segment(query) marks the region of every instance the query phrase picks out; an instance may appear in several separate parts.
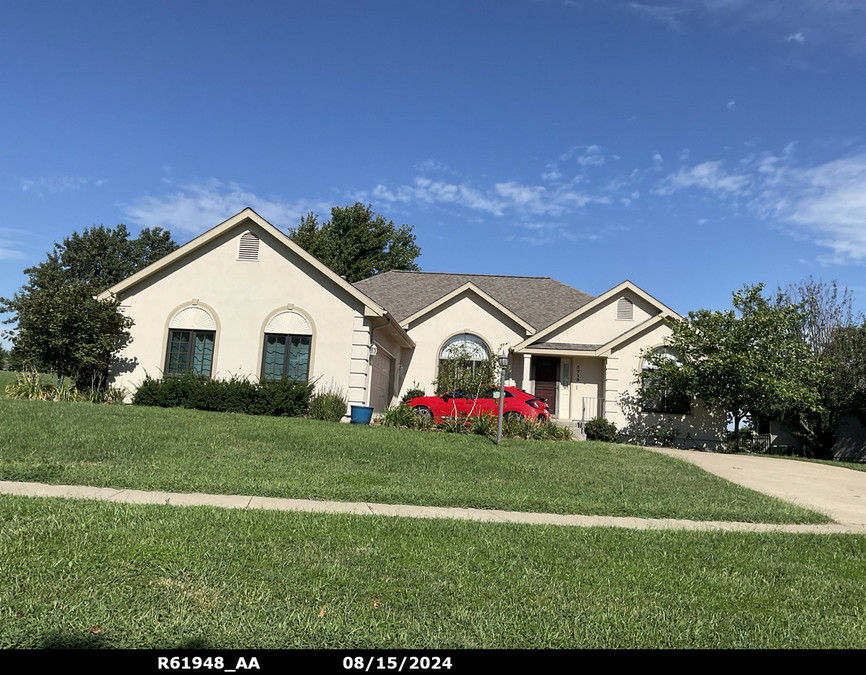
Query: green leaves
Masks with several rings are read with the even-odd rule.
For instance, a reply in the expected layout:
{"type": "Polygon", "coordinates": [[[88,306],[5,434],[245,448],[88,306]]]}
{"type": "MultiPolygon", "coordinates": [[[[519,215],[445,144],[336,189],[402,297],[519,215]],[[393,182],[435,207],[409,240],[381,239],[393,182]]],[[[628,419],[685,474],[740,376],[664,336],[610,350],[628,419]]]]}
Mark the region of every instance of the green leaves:
{"type": "Polygon", "coordinates": [[[383,216],[373,213],[370,207],[358,202],[351,206],[332,208],[331,219],[320,226],[316,215],[311,213],[304,217],[297,228],[288,230],[291,239],[339,275],[344,276],[351,283],[380,273],[394,270],[415,271],[420,269],[414,261],[421,253],[412,233],[412,227],[404,224],[397,228],[392,221],[387,221],[383,216]]]}
{"type": "MultiPolygon", "coordinates": [[[[670,319],[668,323],[672,332],[666,343],[677,358],[673,359],[659,351],[649,351],[643,355],[647,367],[639,376],[647,382],[664,382],[667,387],[680,389],[701,399],[710,406],[724,409],[738,430],[742,418],[759,416],[778,417],[786,410],[794,408],[816,412],[823,411],[819,388],[825,376],[824,370],[800,335],[807,316],[803,305],[777,301],[772,303],[762,296],[763,285],[750,286],[733,293],[734,310],[690,312],[687,319],[670,319]]],[[[652,394],[651,385],[644,392],[644,396],[652,394]]]]}
{"type": "Polygon", "coordinates": [[[123,347],[129,338],[127,331],[133,321],[118,311],[119,299],[96,301],[94,296],[177,248],[169,233],[159,228],[144,229],[132,240],[125,225],[121,224],[112,229],[99,225],[87,229],[81,234],[75,232],[61,243],[57,243],[45,262],[25,270],[30,282],[10,299],[0,298],[0,313],[12,314],[4,323],[16,323],[18,329],[5,333],[14,342],[14,353],[24,364],[50,368],[58,377],[73,377],[79,385],[92,387],[104,384],[112,354],[123,347]]]}

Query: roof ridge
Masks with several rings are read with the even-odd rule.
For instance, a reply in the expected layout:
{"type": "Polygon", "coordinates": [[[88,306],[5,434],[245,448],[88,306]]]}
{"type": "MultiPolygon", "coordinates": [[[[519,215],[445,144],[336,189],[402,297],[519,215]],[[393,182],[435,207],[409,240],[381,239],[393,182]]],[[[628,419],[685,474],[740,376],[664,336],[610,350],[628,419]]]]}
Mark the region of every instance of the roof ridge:
{"type": "MultiPolygon", "coordinates": [[[[391,270],[382,274],[396,273],[418,275],[425,274],[445,276],[464,276],[485,277],[508,278],[513,279],[517,278],[534,279],[547,279],[556,280],[549,276],[510,275],[494,274],[463,273],[423,271],[391,270]]],[[[368,278],[374,278],[382,275],[376,275],[368,278]]]]}

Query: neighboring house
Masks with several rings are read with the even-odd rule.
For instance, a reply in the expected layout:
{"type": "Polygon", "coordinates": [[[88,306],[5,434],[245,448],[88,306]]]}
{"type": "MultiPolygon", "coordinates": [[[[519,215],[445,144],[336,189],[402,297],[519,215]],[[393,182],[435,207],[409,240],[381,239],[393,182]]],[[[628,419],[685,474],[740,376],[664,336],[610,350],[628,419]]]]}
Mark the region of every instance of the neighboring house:
{"type": "MultiPolygon", "coordinates": [[[[243,211],[103,293],[120,297],[122,311],[134,320],[130,340],[113,372],[115,384],[134,390],[144,377],[193,372],[211,377],[296,378],[317,380],[321,387],[342,388],[351,404],[370,405],[379,413],[417,382],[431,394],[439,363],[456,345],[464,345],[476,360],[503,351],[511,355],[510,383],[546,399],[555,418],[580,421],[602,416],[622,427],[628,422],[620,398],[636,389],[635,372],[641,368],[640,352],[647,347],[661,347],[669,331],[663,318],[677,314],[627,280],[596,298],[547,277],[523,277],[417,272],[388,272],[350,285],[249,208],[243,211]]],[[[704,411],[698,403],[663,396],[642,416],[645,422],[673,424],[692,439],[715,439],[724,433],[724,418],[704,411]]]]}

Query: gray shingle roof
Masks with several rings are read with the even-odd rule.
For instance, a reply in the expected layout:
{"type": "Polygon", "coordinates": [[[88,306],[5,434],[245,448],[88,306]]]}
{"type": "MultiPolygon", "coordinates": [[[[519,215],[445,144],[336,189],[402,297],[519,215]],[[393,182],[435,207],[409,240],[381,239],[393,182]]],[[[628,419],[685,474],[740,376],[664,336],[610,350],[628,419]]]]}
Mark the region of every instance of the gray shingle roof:
{"type": "Polygon", "coordinates": [[[355,283],[354,286],[387,310],[400,322],[465,284],[469,281],[539,331],[592,300],[594,297],[549,277],[530,277],[391,271],[355,283]]]}

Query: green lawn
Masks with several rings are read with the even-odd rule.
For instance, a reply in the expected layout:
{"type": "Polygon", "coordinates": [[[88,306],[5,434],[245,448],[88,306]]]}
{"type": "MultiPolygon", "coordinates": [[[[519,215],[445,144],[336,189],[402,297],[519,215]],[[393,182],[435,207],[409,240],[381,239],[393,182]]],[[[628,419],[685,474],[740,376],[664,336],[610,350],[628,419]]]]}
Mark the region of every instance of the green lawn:
{"type": "Polygon", "coordinates": [[[759,534],[571,528],[429,520],[121,504],[0,496],[0,647],[229,648],[612,648],[865,648],[866,537],[847,535],[759,534]]]}
{"type": "Polygon", "coordinates": [[[271,418],[171,409],[4,400],[0,400],[0,479],[158,490],[463,507],[598,515],[762,522],[825,522],[827,517],[729,483],[686,462],[630,446],[593,443],[505,441],[500,449],[483,437],[428,433],[283,418],[271,418]]]}

